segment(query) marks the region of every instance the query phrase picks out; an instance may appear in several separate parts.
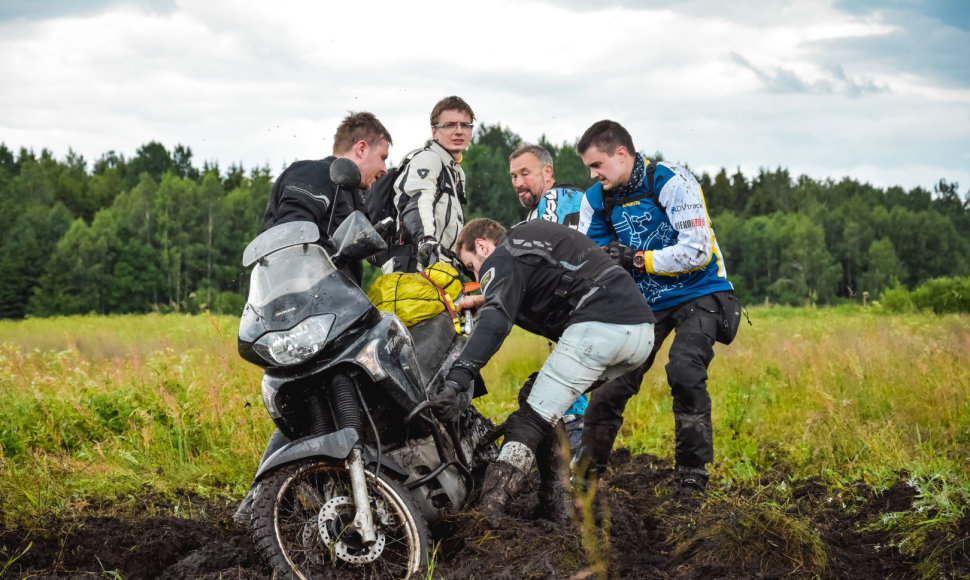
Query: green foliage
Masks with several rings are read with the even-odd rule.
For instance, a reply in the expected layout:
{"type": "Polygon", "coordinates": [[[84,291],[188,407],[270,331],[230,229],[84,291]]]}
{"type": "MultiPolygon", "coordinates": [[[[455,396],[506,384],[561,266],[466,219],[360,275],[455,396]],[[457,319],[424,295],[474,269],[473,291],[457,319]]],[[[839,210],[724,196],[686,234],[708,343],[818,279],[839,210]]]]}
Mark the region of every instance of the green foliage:
{"type": "Polygon", "coordinates": [[[248,180],[236,165],[228,181],[234,188],[227,193],[216,171],[202,175],[191,167],[191,150],[179,145],[171,156],[156,142],[139,149],[139,156],[129,162],[110,152],[96,162],[93,175],[86,175],[84,160],[70,152],[65,163],[57,164],[45,150],[40,159],[24,151],[13,167],[22,170],[19,176],[0,180],[0,215],[0,266],[7,275],[0,278],[0,318],[96,313],[148,312],[158,310],[198,312],[207,309],[228,312],[240,312],[248,280],[239,258],[245,245],[259,232],[270,187],[268,170],[254,170],[248,180]]]}
{"type": "Polygon", "coordinates": [[[211,307],[212,313],[237,316],[241,316],[244,308],[246,300],[241,294],[234,292],[221,292],[216,295],[211,307]]]}
{"type": "MultiPolygon", "coordinates": [[[[0,318],[96,313],[235,311],[238,301],[229,294],[247,295],[249,275],[239,262],[243,248],[260,230],[272,182],[268,167],[248,170],[234,163],[222,174],[217,164],[205,162],[200,170],[193,165],[191,148],[179,144],[171,151],[153,140],[139,148],[130,160],[110,150],[94,161],[89,173],[87,160],[72,151],[59,161],[48,150],[12,152],[0,142],[0,285],[0,318]]],[[[888,291],[890,303],[904,295],[893,288],[912,290],[934,278],[970,276],[970,205],[957,184],[941,179],[930,189],[877,188],[848,178],[821,181],[777,167],[747,177],[739,169],[699,175],[729,278],[745,303],[810,304],[829,305],[848,300],[861,305],[888,291]]],[[[466,217],[490,216],[509,227],[526,216],[512,189],[508,172],[508,155],[527,140],[500,124],[482,124],[462,160],[468,179],[466,217]]],[[[551,144],[543,135],[537,142],[553,154],[555,180],[586,188],[592,183],[573,143],[551,144]]],[[[913,307],[950,311],[958,297],[940,298],[934,290],[913,307]]]]}
{"type": "Polygon", "coordinates": [[[527,215],[511,187],[509,175],[509,155],[522,144],[521,139],[510,131],[498,125],[491,126],[483,124],[476,132],[472,143],[463,155],[462,165],[466,174],[468,204],[466,210],[466,220],[476,217],[489,217],[498,221],[508,227],[522,220],[527,215]]]}
{"type": "Polygon", "coordinates": [[[961,278],[936,278],[927,281],[911,292],[899,285],[886,290],[880,298],[880,307],[889,312],[907,312],[913,310],[922,310],[931,311],[937,314],[950,313],[970,312],[970,276],[961,278]]]}
{"type": "Polygon", "coordinates": [[[936,313],[970,312],[970,277],[963,278],[937,278],[929,280],[922,284],[912,292],[912,301],[917,308],[931,310],[936,313]]]}
{"type": "Polygon", "coordinates": [[[137,149],[135,157],[128,162],[125,183],[126,187],[130,189],[136,185],[141,178],[142,174],[146,174],[156,182],[160,181],[161,176],[173,168],[174,163],[170,154],[163,145],[155,141],[151,141],[137,149]]]}
{"type": "Polygon", "coordinates": [[[915,309],[912,299],[911,294],[907,289],[897,282],[895,286],[886,290],[880,297],[880,306],[887,311],[897,313],[910,312],[915,309]]]}
{"type": "Polygon", "coordinates": [[[0,404],[0,494],[5,500],[5,515],[11,523],[31,512],[57,513],[93,498],[98,501],[134,493],[146,486],[161,494],[174,488],[205,494],[222,494],[247,487],[272,425],[261,409],[259,391],[260,370],[239,360],[234,342],[239,317],[148,316],[105,318],[86,317],[30,319],[16,323],[0,321],[0,388],[5,394],[0,404]]]}
{"type": "Polygon", "coordinates": [[[877,296],[889,287],[897,286],[900,280],[907,278],[906,268],[897,256],[894,245],[887,237],[872,241],[868,251],[868,267],[865,272],[860,278],[860,291],[868,292],[869,296],[877,296]]]}

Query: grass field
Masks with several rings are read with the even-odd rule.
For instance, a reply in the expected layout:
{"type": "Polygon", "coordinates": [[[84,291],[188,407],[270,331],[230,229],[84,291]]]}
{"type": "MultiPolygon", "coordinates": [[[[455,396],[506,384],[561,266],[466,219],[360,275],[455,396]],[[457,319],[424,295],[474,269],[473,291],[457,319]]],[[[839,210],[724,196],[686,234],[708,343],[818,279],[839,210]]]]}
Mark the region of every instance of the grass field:
{"type": "MultiPolygon", "coordinates": [[[[261,370],[241,360],[236,351],[237,318],[212,316],[146,315],[142,316],[58,318],[0,322],[0,511],[3,526],[30,525],[46,514],[61,515],[91,510],[110,503],[115,510],[137,495],[188,491],[207,497],[240,498],[246,491],[271,428],[259,395],[261,370]]],[[[919,492],[912,508],[877,523],[893,534],[901,549],[924,550],[928,531],[949,529],[967,515],[970,493],[970,317],[964,315],[887,315],[847,307],[838,309],[751,308],[751,326],[745,323],[732,346],[717,345],[710,376],[715,436],[712,493],[730,496],[742,489],[757,490],[769,472],[771,481],[822,478],[851,507],[851,485],[860,481],[879,491],[904,478],[919,492]]],[[[673,456],[673,419],[661,352],[657,366],[647,374],[640,394],[630,402],[618,444],[636,453],[673,456]]],[[[550,349],[546,340],[516,330],[483,373],[491,393],[475,402],[486,415],[499,422],[514,409],[518,384],[541,364],[550,349]]],[[[785,502],[783,485],[764,492],[767,503],[785,502]]]]}

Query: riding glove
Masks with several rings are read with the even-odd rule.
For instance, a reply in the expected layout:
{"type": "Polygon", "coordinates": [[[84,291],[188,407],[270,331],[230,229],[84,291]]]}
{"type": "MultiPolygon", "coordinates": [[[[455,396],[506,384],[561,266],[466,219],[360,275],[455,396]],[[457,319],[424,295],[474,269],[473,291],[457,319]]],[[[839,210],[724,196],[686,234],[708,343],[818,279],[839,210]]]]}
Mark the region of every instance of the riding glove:
{"type": "Polygon", "coordinates": [[[457,422],[462,410],[471,402],[473,375],[466,369],[453,369],[449,373],[442,388],[431,400],[431,407],[437,417],[444,422],[451,423],[457,422]]]}
{"type": "Polygon", "coordinates": [[[603,248],[617,264],[624,268],[642,270],[644,269],[643,252],[624,245],[615,240],[603,248]]]}
{"type": "Polygon", "coordinates": [[[438,261],[439,251],[439,242],[432,236],[424,236],[419,243],[417,254],[417,263],[425,267],[426,267],[438,261]]]}

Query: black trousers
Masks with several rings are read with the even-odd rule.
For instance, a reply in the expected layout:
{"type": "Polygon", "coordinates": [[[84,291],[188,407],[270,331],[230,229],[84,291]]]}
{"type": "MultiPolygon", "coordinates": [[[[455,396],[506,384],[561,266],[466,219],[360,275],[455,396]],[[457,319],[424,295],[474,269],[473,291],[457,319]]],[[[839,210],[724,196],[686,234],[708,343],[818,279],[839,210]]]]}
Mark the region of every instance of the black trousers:
{"type": "Polygon", "coordinates": [[[652,367],[657,353],[668,336],[674,331],[675,335],[669,350],[669,360],[665,368],[673,400],[673,410],[675,421],[675,462],[680,467],[702,468],[713,460],[713,449],[711,415],[711,400],[707,389],[708,367],[714,355],[713,349],[721,308],[714,295],[705,295],[669,309],[654,312],[656,319],[654,348],[644,365],[632,372],[606,383],[592,391],[585,418],[580,462],[589,462],[589,467],[601,471],[606,467],[616,436],[623,422],[623,412],[629,399],[638,393],[645,373],[652,367]]]}

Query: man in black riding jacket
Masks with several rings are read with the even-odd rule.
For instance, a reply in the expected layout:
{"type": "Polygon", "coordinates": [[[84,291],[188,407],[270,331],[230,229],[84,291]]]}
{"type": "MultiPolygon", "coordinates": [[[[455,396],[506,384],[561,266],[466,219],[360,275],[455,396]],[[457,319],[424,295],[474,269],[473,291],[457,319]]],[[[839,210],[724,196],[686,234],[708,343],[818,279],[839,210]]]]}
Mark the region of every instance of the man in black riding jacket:
{"type": "Polygon", "coordinates": [[[526,221],[507,231],[496,221],[481,217],[468,223],[459,234],[456,245],[461,262],[478,277],[483,297],[477,324],[432,404],[441,419],[453,422],[463,406],[471,400],[473,378],[497,351],[514,324],[558,343],[543,365],[526,400],[506,421],[504,442],[497,460],[488,466],[480,508],[493,525],[499,525],[510,498],[518,492],[534,461],[536,446],[550,432],[573,402],[598,380],[616,377],[643,364],[652,349],[654,317],[629,275],[589,238],[561,224],[543,220],[526,221]]]}
{"type": "MultiPolygon", "coordinates": [[[[263,230],[291,221],[312,221],[319,227],[322,241],[328,243],[334,231],[354,211],[366,212],[360,193],[352,189],[338,189],[330,178],[330,165],[337,157],[351,159],[361,171],[361,182],[358,189],[365,193],[378,178],[387,172],[386,161],[392,140],[388,131],[371,112],[359,112],[348,115],[338,127],[334,136],[333,155],[320,160],[306,160],[293,162],[275,181],[265,213],[263,230]]],[[[352,261],[343,268],[357,284],[361,284],[363,268],[361,261],[352,261]]]]}
{"type": "MultiPolygon", "coordinates": [[[[320,160],[297,161],[290,165],[275,181],[264,217],[263,230],[291,221],[310,221],[318,226],[322,242],[328,245],[334,232],[353,211],[365,211],[360,191],[366,192],[377,179],[386,172],[386,160],[392,139],[386,128],[371,112],[350,113],[338,127],[334,136],[333,155],[320,160]],[[330,179],[330,164],[340,157],[352,160],[360,169],[361,181],[358,189],[338,188],[330,179]]],[[[254,492],[251,488],[232,518],[238,522],[247,522],[252,518],[251,504],[254,492]]],[[[260,464],[289,441],[277,428],[270,438],[260,464]]],[[[341,268],[359,285],[362,281],[363,263],[358,260],[349,262],[341,268]]]]}

